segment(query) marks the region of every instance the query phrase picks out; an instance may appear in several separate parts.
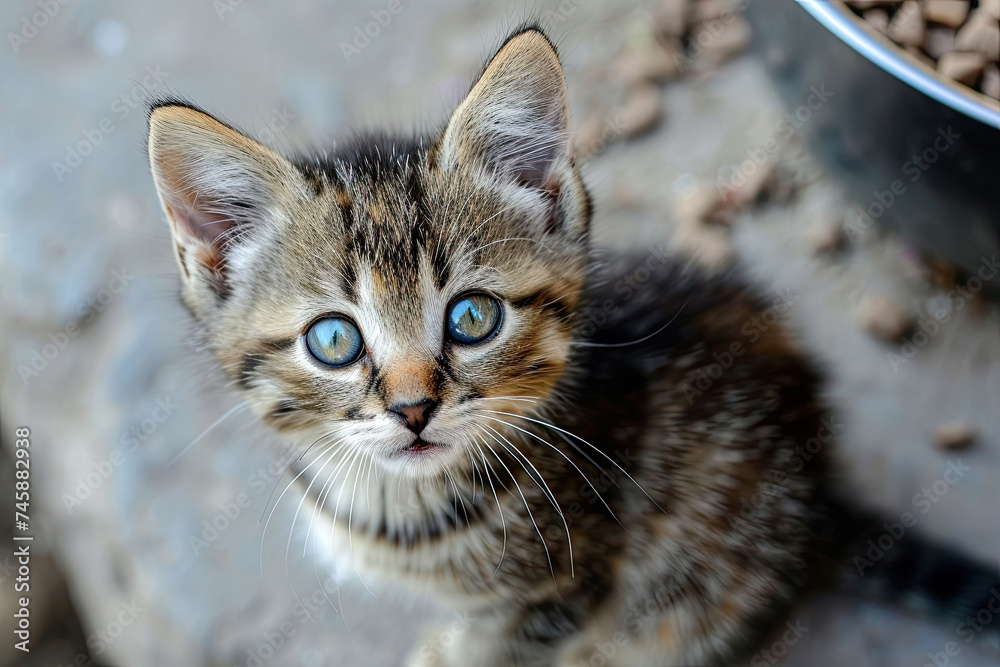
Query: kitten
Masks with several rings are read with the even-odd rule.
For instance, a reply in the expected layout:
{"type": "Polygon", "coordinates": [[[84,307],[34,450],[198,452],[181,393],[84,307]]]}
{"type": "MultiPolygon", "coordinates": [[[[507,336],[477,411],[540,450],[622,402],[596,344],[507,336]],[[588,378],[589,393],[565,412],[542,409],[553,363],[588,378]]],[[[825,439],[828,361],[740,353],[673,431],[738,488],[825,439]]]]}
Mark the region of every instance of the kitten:
{"type": "MultiPolygon", "coordinates": [[[[412,665],[709,665],[746,658],[807,592],[834,583],[850,549],[867,539],[832,496],[830,453],[839,425],[820,401],[820,374],[781,326],[760,327],[748,343],[744,326],[770,308],[732,276],[706,277],[655,252],[603,258],[589,247],[591,205],[569,145],[566,85],[557,52],[539,27],[527,25],[507,37],[439,135],[411,139],[369,135],[331,153],[290,161],[187,103],[166,100],[150,109],[149,150],[153,177],[172,229],[184,299],[222,365],[265,423],[306,447],[328,470],[317,495],[334,518],[337,544],[350,547],[358,571],[434,593],[473,615],[476,624],[447,649],[435,639],[414,652],[412,665]],[[623,290],[621,279],[642,269],[649,280],[623,290]]],[[[940,605],[972,610],[974,574],[931,591],[940,605]]],[[[896,586],[909,585],[899,567],[910,550],[898,549],[873,566],[865,585],[884,572],[896,586]]],[[[957,559],[934,549],[913,590],[957,559]]]]}

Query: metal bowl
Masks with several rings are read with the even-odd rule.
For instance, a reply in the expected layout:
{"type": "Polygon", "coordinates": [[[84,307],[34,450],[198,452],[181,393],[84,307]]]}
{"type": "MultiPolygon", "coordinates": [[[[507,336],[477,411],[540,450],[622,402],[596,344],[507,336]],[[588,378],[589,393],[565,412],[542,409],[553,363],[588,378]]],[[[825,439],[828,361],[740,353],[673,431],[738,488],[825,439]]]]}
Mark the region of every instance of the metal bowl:
{"type": "Polygon", "coordinates": [[[787,104],[794,109],[806,103],[811,111],[800,129],[810,146],[858,203],[844,224],[849,239],[856,240],[876,223],[896,231],[916,246],[973,273],[1000,250],[1000,103],[943,77],[871,29],[838,0],[745,0],[747,15],[753,25],[757,49],[787,104]],[[814,93],[816,88],[829,92],[824,101],[814,93]]]}

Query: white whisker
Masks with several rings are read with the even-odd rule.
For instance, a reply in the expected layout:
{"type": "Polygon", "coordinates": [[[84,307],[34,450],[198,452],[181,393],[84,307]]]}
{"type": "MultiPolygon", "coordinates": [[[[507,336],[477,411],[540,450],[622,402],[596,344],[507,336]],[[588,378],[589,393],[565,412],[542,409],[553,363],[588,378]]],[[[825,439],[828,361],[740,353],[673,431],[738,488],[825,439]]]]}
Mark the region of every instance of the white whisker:
{"type": "MultiPolygon", "coordinates": [[[[500,456],[493,449],[484,438],[483,443],[494,455],[498,462],[504,467],[511,479],[521,498],[533,526],[541,541],[551,575],[555,582],[555,576],[551,556],[544,538],[535,520],[528,503],[514,475],[502,460],[500,456]]],[[[489,435],[484,429],[483,434],[489,435]]]]}

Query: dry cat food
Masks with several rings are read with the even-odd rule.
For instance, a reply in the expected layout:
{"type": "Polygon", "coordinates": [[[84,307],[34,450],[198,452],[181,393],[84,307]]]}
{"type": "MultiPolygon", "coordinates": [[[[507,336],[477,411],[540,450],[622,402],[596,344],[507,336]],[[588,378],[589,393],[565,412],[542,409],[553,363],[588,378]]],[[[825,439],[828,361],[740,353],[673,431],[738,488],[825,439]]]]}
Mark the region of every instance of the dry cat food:
{"type": "Polygon", "coordinates": [[[901,47],[936,69],[943,75],[1000,101],[1000,0],[846,0],[847,4],[868,23],[901,47]]]}

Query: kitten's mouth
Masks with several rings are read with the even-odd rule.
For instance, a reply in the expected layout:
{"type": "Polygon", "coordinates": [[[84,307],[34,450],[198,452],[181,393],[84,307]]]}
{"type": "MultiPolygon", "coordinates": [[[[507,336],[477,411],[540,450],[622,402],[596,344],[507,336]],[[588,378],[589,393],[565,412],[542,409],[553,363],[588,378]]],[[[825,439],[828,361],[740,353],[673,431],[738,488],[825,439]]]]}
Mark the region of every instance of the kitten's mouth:
{"type": "Polygon", "coordinates": [[[406,452],[419,453],[431,450],[437,446],[432,443],[427,442],[419,438],[417,438],[408,446],[402,450],[406,452]]]}

